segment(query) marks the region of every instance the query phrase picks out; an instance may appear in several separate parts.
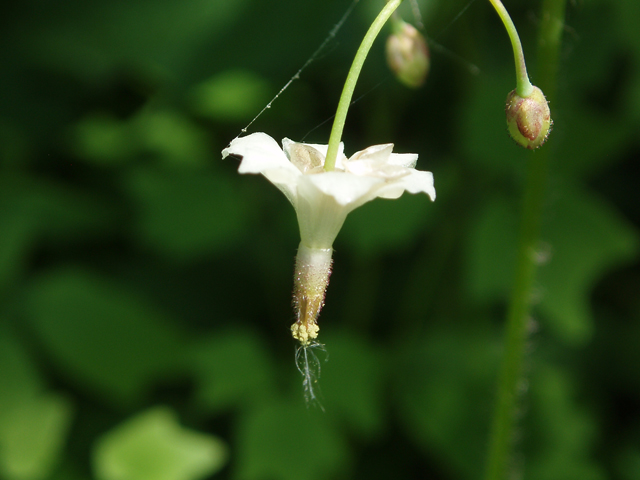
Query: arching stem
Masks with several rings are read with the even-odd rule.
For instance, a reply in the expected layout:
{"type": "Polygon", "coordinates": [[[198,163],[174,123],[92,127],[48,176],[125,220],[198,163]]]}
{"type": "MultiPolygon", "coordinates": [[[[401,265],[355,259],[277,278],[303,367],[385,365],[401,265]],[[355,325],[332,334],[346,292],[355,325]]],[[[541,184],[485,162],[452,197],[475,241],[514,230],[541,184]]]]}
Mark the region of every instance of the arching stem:
{"type": "Polygon", "coordinates": [[[345,84],[338,105],[328,144],[328,149],[324,167],[325,171],[330,171],[334,170],[339,146],[344,128],[347,114],[359,75],[365,60],[375,39],[386,22],[403,0],[389,0],[373,22],[366,34],[356,54],[346,79],[345,84]]]}
{"type": "Polygon", "coordinates": [[[533,91],[533,87],[528,77],[522,46],[515,26],[506,9],[500,0],[489,0],[500,17],[505,27],[510,38],[514,54],[517,81],[516,92],[520,97],[525,98],[529,96],[533,91]]]}

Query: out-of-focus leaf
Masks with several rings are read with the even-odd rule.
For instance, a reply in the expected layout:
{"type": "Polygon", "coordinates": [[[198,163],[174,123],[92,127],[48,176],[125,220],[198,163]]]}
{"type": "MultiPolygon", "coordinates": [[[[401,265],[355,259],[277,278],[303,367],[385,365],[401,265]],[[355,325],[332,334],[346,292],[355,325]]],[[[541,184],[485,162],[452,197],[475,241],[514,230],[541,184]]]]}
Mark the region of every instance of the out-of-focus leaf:
{"type": "Polygon", "coordinates": [[[132,2],[87,3],[72,1],[55,7],[43,4],[24,19],[20,28],[10,29],[7,33],[11,42],[24,46],[26,57],[50,66],[56,71],[70,71],[76,76],[93,80],[108,77],[112,71],[125,65],[133,65],[164,71],[166,75],[192,61],[199,44],[222,29],[245,8],[246,0],[238,0],[231,2],[215,0],[186,0],[178,3],[166,2],[162,5],[150,0],[132,2]],[[39,35],[22,37],[36,30],[39,35]]]}
{"type": "MultiPolygon", "coordinates": [[[[479,78],[474,89],[468,94],[462,114],[458,136],[461,137],[460,146],[463,150],[465,159],[471,164],[488,174],[503,176],[510,178],[514,172],[521,168],[523,157],[529,152],[519,146],[509,137],[506,126],[506,119],[504,111],[507,95],[515,86],[511,80],[513,73],[511,69],[497,72],[492,72],[492,76],[484,76],[479,78]]],[[[551,136],[549,142],[553,141],[551,136]]]]}
{"type": "Polygon", "coordinates": [[[219,121],[249,121],[270,101],[269,94],[270,90],[265,80],[252,72],[239,70],[227,70],[194,87],[191,97],[191,108],[198,114],[219,121]]]}
{"type": "Polygon", "coordinates": [[[71,138],[72,148],[80,158],[100,166],[119,166],[131,160],[137,156],[152,155],[163,163],[179,166],[202,166],[209,153],[209,145],[202,130],[180,113],[171,110],[151,107],[144,109],[132,118],[125,120],[120,120],[107,114],[93,114],[81,120],[75,127],[71,138]]]}
{"type": "MultiPolygon", "coordinates": [[[[610,4],[615,12],[615,20],[612,24],[612,28],[620,38],[619,43],[624,45],[625,53],[630,56],[629,65],[637,65],[640,60],[640,34],[637,29],[635,19],[639,18],[640,12],[640,4],[632,0],[623,0],[610,4]]],[[[627,94],[624,96],[627,112],[632,115],[635,126],[640,115],[640,83],[638,80],[638,70],[630,66],[629,71],[632,77],[627,80],[625,87],[628,87],[627,94]]]]}
{"type": "Polygon", "coordinates": [[[547,214],[543,237],[550,247],[550,261],[540,269],[539,282],[543,290],[540,308],[549,319],[548,327],[565,341],[581,343],[589,340],[593,331],[593,322],[590,308],[589,295],[596,282],[603,274],[615,267],[636,258],[640,243],[637,231],[610,206],[601,199],[569,184],[564,184],[560,198],[553,205],[553,210],[547,214]]]}
{"type": "Polygon", "coordinates": [[[42,382],[31,360],[17,338],[6,328],[0,323],[0,386],[0,419],[16,406],[37,395],[43,388],[42,382]]]}
{"type": "Polygon", "coordinates": [[[29,250],[32,246],[36,229],[34,217],[27,214],[21,205],[9,202],[0,194],[0,232],[2,232],[0,240],[0,293],[4,291],[18,275],[24,267],[29,250]]]}
{"type": "Polygon", "coordinates": [[[135,147],[134,141],[127,132],[127,124],[114,117],[103,114],[94,114],[79,121],[75,126],[72,143],[75,154],[82,158],[90,160],[94,163],[100,165],[120,165],[130,158],[135,147]]]}
{"type": "Polygon", "coordinates": [[[80,191],[70,186],[61,185],[50,181],[18,175],[5,175],[0,180],[0,191],[3,195],[0,199],[0,203],[3,210],[7,209],[7,215],[22,215],[25,222],[33,222],[35,228],[34,233],[49,240],[59,240],[93,235],[103,230],[113,220],[112,212],[107,205],[92,194],[84,191],[80,191]]]}
{"type": "Polygon", "coordinates": [[[395,365],[397,409],[405,430],[430,457],[438,459],[440,470],[450,473],[451,478],[468,479],[477,479],[478,466],[483,464],[486,451],[486,439],[489,432],[489,419],[492,412],[494,384],[500,353],[500,345],[497,338],[485,331],[467,327],[437,332],[425,332],[422,338],[401,346],[401,350],[397,354],[401,360],[395,365]]]}
{"type": "Polygon", "coordinates": [[[246,204],[236,198],[233,183],[225,180],[211,172],[138,169],[132,172],[127,180],[127,187],[132,193],[137,217],[136,234],[139,242],[157,252],[179,260],[188,260],[233,245],[244,232],[249,220],[246,204]]]}
{"type": "MultiPolygon", "coordinates": [[[[593,328],[588,296],[597,280],[608,270],[634,258],[638,249],[639,241],[637,233],[629,223],[599,198],[571,184],[565,183],[560,190],[549,192],[553,199],[552,206],[545,214],[545,224],[540,251],[535,253],[545,265],[540,268],[537,283],[541,290],[540,309],[549,320],[548,327],[558,336],[566,341],[582,343],[590,338],[593,328]]],[[[517,214],[506,198],[496,198],[483,209],[469,236],[468,249],[468,282],[471,293],[479,300],[505,300],[510,290],[515,268],[515,251],[517,239],[517,214]]]]}
{"type": "Polygon", "coordinates": [[[274,392],[274,368],[273,361],[262,340],[253,332],[246,330],[238,330],[220,333],[198,341],[190,350],[190,358],[198,381],[197,402],[205,408],[214,411],[240,406],[252,405],[272,396],[274,392]]]}
{"type": "Polygon", "coordinates": [[[381,431],[383,424],[383,388],[385,384],[387,371],[383,368],[384,362],[384,355],[372,345],[354,334],[333,332],[322,339],[327,341],[327,362],[321,362],[322,374],[319,384],[322,392],[323,401],[328,413],[337,417],[340,424],[344,424],[364,437],[370,437],[381,431]]]}
{"type": "Polygon", "coordinates": [[[509,289],[515,270],[517,239],[517,229],[518,221],[516,207],[504,197],[497,196],[485,202],[476,214],[467,237],[466,255],[467,263],[465,271],[467,276],[466,282],[470,293],[477,301],[487,302],[504,299],[508,295],[509,289]]]}
{"type": "Polygon", "coordinates": [[[618,470],[621,474],[620,478],[624,480],[635,480],[640,477],[640,449],[637,447],[631,447],[619,455],[617,462],[618,470]]]}
{"type": "Polygon", "coordinates": [[[317,480],[336,477],[348,467],[349,451],[343,437],[328,423],[322,412],[315,408],[305,409],[301,396],[296,395],[293,401],[273,399],[258,406],[243,416],[236,428],[237,447],[236,458],[236,477],[248,480],[317,480]]]}
{"type": "Polygon", "coordinates": [[[100,438],[94,448],[93,465],[97,480],[197,480],[206,478],[223,467],[228,457],[226,445],[216,437],[184,428],[179,423],[174,412],[168,408],[159,407],[143,412],[121,424],[100,438]]]}
{"type": "Polygon", "coordinates": [[[3,117],[0,113],[0,166],[5,167],[12,167],[21,165],[32,155],[33,144],[28,137],[28,133],[9,118],[3,117]]]}
{"type": "Polygon", "coordinates": [[[620,149],[624,147],[636,134],[634,122],[617,117],[613,118],[605,113],[597,111],[584,104],[584,100],[580,99],[572,108],[567,108],[559,113],[555,118],[555,127],[550,135],[550,139],[557,135],[560,139],[557,151],[553,157],[559,159],[556,170],[569,177],[584,176],[591,176],[602,170],[616,160],[622,158],[620,149]]]}
{"type": "Polygon", "coordinates": [[[69,455],[68,461],[59,466],[47,480],[95,480],[87,473],[85,469],[74,463],[72,463],[74,459],[69,455]]]}
{"type": "Polygon", "coordinates": [[[71,406],[68,400],[59,395],[48,393],[48,394],[36,396],[15,406],[8,414],[0,418],[0,470],[2,478],[9,480],[39,480],[47,478],[58,461],[71,421],[72,412],[71,406]]]}
{"type": "Polygon", "coordinates": [[[593,452],[597,435],[595,422],[586,410],[577,406],[570,379],[565,373],[554,367],[545,365],[537,368],[530,382],[531,407],[525,421],[526,438],[535,438],[533,452],[526,460],[527,478],[534,480],[564,480],[574,478],[589,480],[604,480],[608,477],[602,467],[593,460],[593,452]]]}
{"type": "Polygon", "coordinates": [[[156,109],[150,108],[143,111],[132,120],[132,134],[138,137],[142,151],[158,155],[165,164],[180,166],[199,166],[204,164],[205,159],[209,158],[210,146],[207,141],[207,134],[198,126],[181,113],[167,109],[156,109]]]}
{"type": "Polygon", "coordinates": [[[107,398],[121,402],[131,402],[139,399],[151,382],[156,381],[176,372],[180,366],[184,345],[182,336],[155,307],[136,297],[135,293],[86,271],[66,268],[49,272],[38,278],[28,290],[24,303],[24,314],[47,352],[62,371],[82,386],[98,392],[107,398]]]}
{"type": "Polygon", "coordinates": [[[71,406],[68,400],[58,395],[50,393],[43,393],[44,387],[39,376],[18,339],[5,328],[0,327],[0,478],[8,480],[39,480],[48,477],[58,461],[71,419],[71,406]]]}
{"type": "MultiPolygon", "coordinates": [[[[603,171],[613,163],[622,160],[627,147],[637,136],[638,109],[633,108],[632,91],[637,90],[637,71],[631,67],[633,56],[640,55],[640,43],[621,42],[619,35],[622,29],[612,21],[616,10],[620,12],[632,4],[631,10],[637,8],[637,2],[588,2],[578,7],[579,14],[571,14],[572,8],[568,9],[568,24],[572,28],[564,33],[564,49],[560,66],[557,102],[551,104],[551,113],[555,124],[549,140],[554,149],[554,169],[568,178],[591,177],[603,171]],[[596,35],[583,34],[595,29],[615,32],[610,41],[604,42],[596,35]],[[598,68],[582,68],[587,65],[598,65],[598,68]]],[[[633,27],[636,40],[638,36],[633,27]]]]}
{"type": "Polygon", "coordinates": [[[5,174],[0,177],[0,252],[0,289],[6,286],[18,276],[26,261],[30,250],[39,242],[45,239],[49,242],[89,237],[104,231],[113,219],[113,214],[109,207],[89,193],[41,179],[31,178],[18,174],[5,174]]]}

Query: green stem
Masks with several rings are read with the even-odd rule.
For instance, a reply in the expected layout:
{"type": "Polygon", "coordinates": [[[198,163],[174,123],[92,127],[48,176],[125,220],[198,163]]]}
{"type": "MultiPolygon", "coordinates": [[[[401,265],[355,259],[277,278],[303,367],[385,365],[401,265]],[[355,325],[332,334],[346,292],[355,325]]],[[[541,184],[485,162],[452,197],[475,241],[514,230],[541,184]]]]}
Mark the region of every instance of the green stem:
{"type": "MultiPolygon", "coordinates": [[[[511,295],[507,317],[505,354],[498,382],[497,402],[492,425],[485,480],[504,480],[508,475],[513,445],[515,419],[521,382],[524,380],[523,371],[532,294],[537,267],[536,258],[541,229],[541,220],[545,202],[550,150],[547,148],[529,155],[527,166],[527,177],[524,194],[514,286],[511,295]]],[[[540,64],[545,66],[540,73],[540,84],[548,91],[552,91],[555,84],[558,67],[559,52],[566,0],[544,0],[541,17],[551,28],[541,25],[538,37],[540,64]]]]}
{"type": "Polygon", "coordinates": [[[510,38],[514,54],[517,81],[516,92],[520,97],[525,98],[529,96],[533,91],[533,87],[528,77],[526,67],[522,46],[516,29],[506,9],[500,0],[489,0],[500,17],[505,27],[510,38]]]}
{"type": "Polygon", "coordinates": [[[547,98],[552,106],[556,99],[556,81],[558,69],[561,43],[560,40],[564,27],[566,0],[543,0],[543,5],[542,9],[543,15],[541,19],[540,30],[538,38],[538,58],[543,61],[538,68],[540,80],[538,86],[544,91],[547,98]]]}
{"type": "Polygon", "coordinates": [[[375,39],[388,19],[400,4],[403,0],[389,0],[373,22],[366,34],[356,54],[347,77],[338,105],[329,140],[328,148],[324,168],[327,171],[334,170],[337,157],[338,150],[345,124],[347,114],[359,75],[365,60],[372,45],[375,39]]]}

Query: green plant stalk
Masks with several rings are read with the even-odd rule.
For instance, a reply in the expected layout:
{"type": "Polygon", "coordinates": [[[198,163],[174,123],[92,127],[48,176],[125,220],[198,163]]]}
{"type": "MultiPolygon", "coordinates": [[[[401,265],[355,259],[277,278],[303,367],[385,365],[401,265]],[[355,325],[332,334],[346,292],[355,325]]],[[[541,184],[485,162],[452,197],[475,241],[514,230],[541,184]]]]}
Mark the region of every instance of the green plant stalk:
{"type": "MultiPolygon", "coordinates": [[[[521,384],[524,380],[523,369],[530,317],[532,293],[537,269],[536,255],[539,244],[541,229],[541,221],[545,203],[550,151],[548,147],[538,152],[529,154],[520,230],[514,286],[511,294],[507,317],[505,354],[498,382],[497,400],[490,435],[490,442],[484,480],[504,480],[508,475],[512,453],[514,430],[521,384]]],[[[541,68],[539,82],[554,100],[556,79],[559,63],[559,51],[563,29],[566,0],[543,0],[541,19],[545,19],[540,28],[538,38],[539,52],[539,63],[545,67],[541,68]]]]}
{"type": "Polygon", "coordinates": [[[506,9],[500,0],[489,0],[501,19],[509,36],[513,49],[516,72],[517,85],[516,86],[516,92],[520,97],[525,98],[529,96],[533,91],[533,87],[528,76],[522,46],[516,29],[506,9]]]}
{"type": "Polygon", "coordinates": [[[334,170],[338,151],[348,111],[358,78],[365,60],[375,39],[386,22],[403,0],[389,0],[369,28],[356,54],[346,79],[338,105],[329,140],[327,154],[324,167],[325,171],[330,171],[334,170]]]}
{"type": "Polygon", "coordinates": [[[541,23],[538,38],[538,57],[542,62],[538,65],[539,78],[539,86],[545,93],[551,105],[553,105],[556,99],[557,74],[559,65],[560,51],[561,44],[560,39],[564,29],[566,0],[543,0],[541,23]]]}

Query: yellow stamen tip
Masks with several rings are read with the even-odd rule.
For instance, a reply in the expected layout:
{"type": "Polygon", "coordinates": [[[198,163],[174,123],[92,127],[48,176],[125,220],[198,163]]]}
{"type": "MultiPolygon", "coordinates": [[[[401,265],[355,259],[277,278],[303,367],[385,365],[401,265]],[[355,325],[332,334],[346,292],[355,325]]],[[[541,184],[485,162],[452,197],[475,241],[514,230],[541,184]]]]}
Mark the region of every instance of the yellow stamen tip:
{"type": "Polygon", "coordinates": [[[304,346],[309,344],[311,340],[317,338],[319,330],[319,326],[317,324],[305,325],[297,323],[294,323],[291,327],[292,334],[293,338],[297,340],[304,346]]]}

